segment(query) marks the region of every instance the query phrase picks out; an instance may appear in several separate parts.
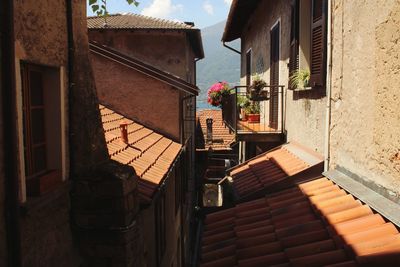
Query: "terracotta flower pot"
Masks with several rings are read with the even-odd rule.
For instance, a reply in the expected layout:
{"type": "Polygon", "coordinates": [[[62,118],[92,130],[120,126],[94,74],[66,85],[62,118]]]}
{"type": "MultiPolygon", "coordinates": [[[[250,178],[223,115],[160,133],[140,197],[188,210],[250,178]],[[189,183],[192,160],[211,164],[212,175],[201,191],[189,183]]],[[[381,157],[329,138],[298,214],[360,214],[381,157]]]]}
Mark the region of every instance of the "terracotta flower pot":
{"type": "Polygon", "coordinates": [[[248,114],[247,117],[249,123],[259,123],[260,121],[260,114],[248,114]]]}
{"type": "Polygon", "coordinates": [[[243,121],[247,121],[247,115],[244,109],[242,107],[241,112],[241,120],[243,121]]]}

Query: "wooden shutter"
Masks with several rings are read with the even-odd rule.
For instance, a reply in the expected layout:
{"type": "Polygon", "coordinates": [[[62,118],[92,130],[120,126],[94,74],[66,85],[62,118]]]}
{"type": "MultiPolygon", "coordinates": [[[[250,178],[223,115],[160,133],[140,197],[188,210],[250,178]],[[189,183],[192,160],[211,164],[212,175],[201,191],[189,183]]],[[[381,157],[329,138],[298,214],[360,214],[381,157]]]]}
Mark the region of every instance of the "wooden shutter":
{"type": "Polygon", "coordinates": [[[280,30],[280,24],[278,23],[271,31],[270,35],[271,37],[271,41],[270,60],[271,64],[270,71],[270,83],[271,87],[270,91],[269,116],[269,127],[276,129],[278,128],[279,96],[279,90],[278,86],[279,84],[279,58],[280,42],[279,38],[280,30]]]}
{"type": "Polygon", "coordinates": [[[299,67],[299,0],[295,0],[292,6],[291,17],[291,35],[290,50],[289,71],[289,78],[299,67]]]}
{"type": "Polygon", "coordinates": [[[319,87],[323,86],[325,82],[326,64],[326,40],[327,8],[327,0],[312,0],[312,10],[311,33],[311,56],[310,85],[319,87]]]}

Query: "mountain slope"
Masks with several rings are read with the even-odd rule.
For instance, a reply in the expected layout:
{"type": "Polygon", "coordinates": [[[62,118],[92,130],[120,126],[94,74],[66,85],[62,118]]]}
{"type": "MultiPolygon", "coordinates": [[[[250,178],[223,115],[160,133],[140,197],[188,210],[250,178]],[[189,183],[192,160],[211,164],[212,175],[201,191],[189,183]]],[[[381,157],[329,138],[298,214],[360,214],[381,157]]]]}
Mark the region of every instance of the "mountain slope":
{"type": "MultiPolygon", "coordinates": [[[[210,86],[216,82],[221,81],[226,81],[232,85],[237,84],[240,78],[240,55],[224,47],[221,41],[226,21],[221,22],[205,28],[201,30],[205,54],[205,58],[197,63],[197,85],[202,90],[198,98],[199,106],[204,106],[207,98],[207,91],[210,86]]],[[[239,40],[236,41],[229,44],[229,45],[239,50],[240,45],[239,40]]]]}

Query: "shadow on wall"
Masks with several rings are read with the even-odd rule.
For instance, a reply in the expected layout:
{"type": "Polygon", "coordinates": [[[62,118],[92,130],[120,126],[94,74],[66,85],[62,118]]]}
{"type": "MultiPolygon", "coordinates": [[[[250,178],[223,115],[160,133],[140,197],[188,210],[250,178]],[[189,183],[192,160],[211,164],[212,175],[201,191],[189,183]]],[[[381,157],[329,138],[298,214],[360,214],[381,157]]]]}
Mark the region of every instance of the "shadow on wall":
{"type": "Polygon", "coordinates": [[[293,94],[293,100],[308,99],[321,99],[325,97],[326,97],[326,92],[325,87],[318,87],[308,90],[294,91],[293,94]]]}

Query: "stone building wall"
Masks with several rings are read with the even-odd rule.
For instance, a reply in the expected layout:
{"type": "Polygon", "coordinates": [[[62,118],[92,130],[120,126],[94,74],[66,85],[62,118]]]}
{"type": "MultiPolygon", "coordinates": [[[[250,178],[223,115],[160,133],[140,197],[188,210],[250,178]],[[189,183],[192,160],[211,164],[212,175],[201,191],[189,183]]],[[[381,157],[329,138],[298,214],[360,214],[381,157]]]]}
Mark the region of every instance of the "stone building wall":
{"type": "MultiPolygon", "coordinates": [[[[40,198],[25,198],[24,186],[24,180],[21,180],[20,198],[24,203],[21,212],[21,252],[23,266],[76,266],[80,264],[80,258],[72,238],[69,220],[69,200],[68,183],[66,182],[55,190],[40,198]]],[[[17,92],[17,104],[21,105],[21,89],[20,62],[27,62],[57,68],[63,78],[61,88],[68,88],[67,70],[68,54],[67,22],[65,1],[60,0],[54,1],[31,1],[14,1],[15,44],[17,92]]],[[[19,112],[19,131],[21,134],[21,127],[22,113],[19,112]]],[[[21,158],[23,154],[21,138],[20,136],[19,149],[21,158]]],[[[19,160],[20,177],[23,175],[23,166],[19,160]]],[[[62,97],[66,106],[67,105],[67,92],[62,97]]]]}
{"type": "Polygon", "coordinates": [[[188,39],[186,33],[175,31],[169,31],[165,32],[156,30],[152,31],[103,30],[101,31],[93,30],[89,30],[89,39],[110,47],[135,58],[141,60],[162,70],[173,74],[189,82],[193,82],[194,74],[193,68],[194,64],[194,55],[188,39]]]}
{"type": "Polygon", "coordinates": [[[333,42],[332,83],[332,115],[330,151],[331,157],[331,167],[341,166],[354,173],[364,178],[364,182],[371,184],[390,196],[399,198],[400,192],[400,88],[400,2],[395,0],[361,1],[334,0],[332,11],[333,22],[332,27],[333,42]]]}
{"type": "Polygon", "coordinates": [[[138,72],[118,63],[109,60],[98,55],[92,54],[91,56],[92,66],[94,71],[97,91],[100,102],[105,105],[120,112],[127,117],[142,123],[148,127],[159,131],[173,137],[175,141],[180,141],[180,130],[179,91],[164,83],[146,75],[138,72]]]}
{"type": "MultiPolygon", "coordinates": [[[[290,51],[291,9],[290,0],[282,1],[261,1],[245,28],[242,38],[241,73],[241,84],[246,84],[246,53],[251,47],[252,51],[252,72],[262,74],[263,79],[269,84],[270,82],[270,31],[278,20],[280,23],[280,43],[279,84],[285,86],[286,120],[285,120],[288,142],[294,140],[301,143],[322,154],[323,152],[325,124],[325,113],[326,99],[323,94],[317,93],[313,91],[296,92],[288,90],[289,84],[289,72],[288,67],[290,51]]],[[[264,109],[266,114],[264,118],[265,122],[268,123],[268,104],[266,104],[264,109]]]]}

